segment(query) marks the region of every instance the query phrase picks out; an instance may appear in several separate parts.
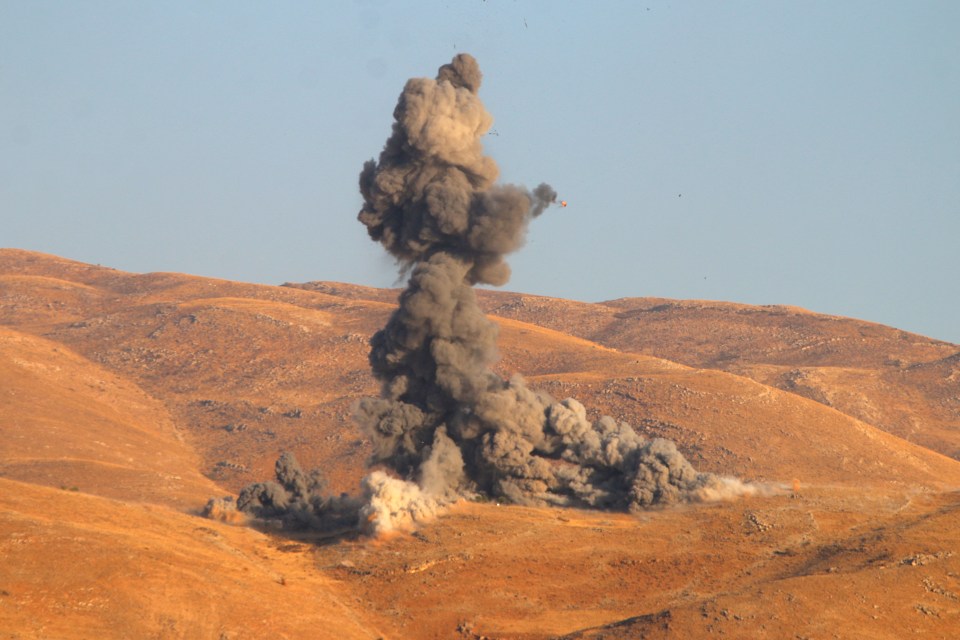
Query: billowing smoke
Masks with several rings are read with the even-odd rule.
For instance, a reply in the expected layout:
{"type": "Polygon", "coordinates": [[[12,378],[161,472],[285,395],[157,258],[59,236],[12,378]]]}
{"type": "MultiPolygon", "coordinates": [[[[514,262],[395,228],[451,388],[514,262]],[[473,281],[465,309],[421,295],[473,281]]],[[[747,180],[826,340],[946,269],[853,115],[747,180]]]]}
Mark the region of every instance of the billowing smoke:
{"type": "MultiPolygon", "coordinates": [[[[440,69],[436,79],[409,79],[395,109],[392,133],[377,161],[367,161],[359,178],[364,204],[358,218],[393,257],[410,279],[388,324],[371,338],[370,361],[374,375],[382,384],[381,397],[360,401],[355,418],[374,444],[373,463],[394,472],[374,471],[364,481],[360,523],[367,531],[380,532],[420,522],[457,498],[479,494],[527,505],[556,505],[635,510],[655,505],[718,498],[749,491],[741,482],[695,471],[670,440],[642,438],[630,425],[605,417],[591,423],[582,404],[572,398],[561,401],[527,387],[519,376],[506,381],[491,371],[496,357],[497,327],[477,305],[474,284],[503,285],[511,274],[503,256],[523,246],[529,223],[557,199],[555,191],[545,183],[530,191],[520,186],[497,184],[498,166],[483,153],[481,140],[493,122],[477,95],[482,76],[474,58],[462,53],[440,69]]],[[[282,470],[278,461],[279,482],[253,486],[242,493],[237,505],[303,523],[324,517],[312,478],[282,470]]]]}
{"type": "MultiPolygon", "coordinates": [[[[309,474],[304,473],[292,453],[283,453],[275,465],[276,482],[255,483],[244,488],[236,499],[236,509],[259,518],[281,520],[285,527],[292,528],[331,529],[354,525],[360,504],[358,500],[345,494],[337,497],[327,495],[327,483],[320,470],[314,470],[309,474]]],[[[211,501],[206,509],[217,506],[215,501],[211,501]]]]}
{"type": "Polygon", "coordinates": [[[409,80],[395,110],[393,130],[378,161],[367,161],[359,180],[364,205],[359,217],[373,239],[379,241],[412,275],[387,326],[373,337],[370,363],[382,386],[382,396],[360,402],[356,418],[374,442],[374,462],[390,468],[411,487],[392,482],[366,487],[373,500],[390,493],[390,515],[413,519],[443,503],[477,492],[523,504],[550,504],[633,510],[657,504],[703,499],[737,491],[740,484],[696,471],[667,439],[645,440],[628,425],[606,417],[591,423],[582,404],[570,398],[561,402],[528,388],[521,379],[503,380],[490,369],[496,357],[497,326],[479,310],[472,284],[504,285],[510,274],[503,256],[522,246],[529,223],[557,198],[554,190],[544,183],[531,192],[519,186],[494,184],[499,173],[492,159],[483,155],[481,140],[493,121],[476,95],[482,78],[475,59],[463,53],[441,68],[436,80],[409,80]],[[417,506],[404,511],[405,500],[417,506]]]}

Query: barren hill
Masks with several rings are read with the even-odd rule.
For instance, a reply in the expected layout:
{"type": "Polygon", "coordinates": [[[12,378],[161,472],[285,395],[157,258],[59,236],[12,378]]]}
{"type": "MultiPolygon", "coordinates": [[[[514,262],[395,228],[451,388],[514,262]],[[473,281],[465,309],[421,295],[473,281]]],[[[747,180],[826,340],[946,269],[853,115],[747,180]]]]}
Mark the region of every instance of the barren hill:
{"type": "Polygon", "coordinates": [[[590,304],[483,290],[479,298],[500,326],[501,375],[523,374],[530,385],[560,398],[575,396],[593,413],[624,419],[646,435],[669,437],[698,468],[763,483],[763,495],[734,502],[629,515],[463,503],[414,535],[378,541],[267,534],[197,518],[205,499],[269,477],[278,453],[293,450],[305,468],[322,466],[336,491],[355,491],[371,446],[349,419],[353,402],[378,391],[367,364],[367,341],[392,312],[397,293],[331,282],[269,287],[176,274],[133,274],[24,251],[0,249],[0,483],[0,548],[10,561],[0,565],[0,626],[24,637],[261,637],[270,628],[276,637],[657,637],[667,629],[692,638],[719,631],[742,637],[822,636],[854,621],[861,637],[891,638],[917,631],[934,635],[960,622],[957,497],[960,442],[960,347],[856,320],[827,317],[792,308],[638,299],[590,304]],[[146,612],[137,622],[126,613],[133,606],[146,612]]]}

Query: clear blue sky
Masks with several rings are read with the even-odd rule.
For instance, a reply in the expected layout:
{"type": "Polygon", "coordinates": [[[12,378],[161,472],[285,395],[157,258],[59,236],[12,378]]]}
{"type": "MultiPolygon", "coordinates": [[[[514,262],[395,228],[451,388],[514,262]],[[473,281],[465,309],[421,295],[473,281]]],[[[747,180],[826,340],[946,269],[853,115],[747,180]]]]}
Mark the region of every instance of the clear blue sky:
{"type": "Polygon", "coordinates": [[[173,271],[269,284],[323,279],[381,286],[396,284],[396,270],[355,218],[361,203],[356,180],[364,161],[378,155],[389,133],[396,99],[408,77],[431,76],[458,51],[475,55],[486,77],[480,95],[496,121],[484,144],[508,183],[551,183],[571,205],[535,220],[526,246],[510,259],[515,274],[506,289],[594,302],[628,295],[799,305],[814,311],[863,318],[960,344],[960,1],[567,2],[519,0],[392,2],[77,2],[0,0],[0,246],[24,248],[136,272],[173,271]]]}

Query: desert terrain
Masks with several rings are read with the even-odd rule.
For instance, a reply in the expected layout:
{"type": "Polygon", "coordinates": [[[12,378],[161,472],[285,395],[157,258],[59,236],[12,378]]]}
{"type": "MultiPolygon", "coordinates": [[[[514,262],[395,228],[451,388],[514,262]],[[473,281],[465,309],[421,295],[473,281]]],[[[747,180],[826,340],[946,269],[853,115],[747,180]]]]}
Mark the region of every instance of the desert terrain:
{"type": "Polygon", "coordinates": [[[398,292],[325,281],[267,286],[170,273],[136,274],[18,249],[1,249],[0,271],[0,638],[211,638],[221,640],[296,638],[956,638],[960,632],[960,346],[860,320],[827,316],[792,307],[637,298],[585,303],[490,290],[477,292],[484,309],[499,325],[500,375],[522,375],[532,388],[582,401],[592,417],[604,414],[631,423],[643,436],[671,438],[696,468],[754,483],[758,494],[730,501],[674,506],[636,513],[526,507],[484,500],[462,501],[414,531],[374,539],[355,532],[290,531],[238,516],[222,521],[200,516],[209,498],[236,495],[245,485],[270,478],[278,455],[293,451],[304,468],[321,468],[336,492],[356,492],[372,446],[350,419],[355,401],[380,392],[368,366],[368,341],[395,309],[398,292]]]}

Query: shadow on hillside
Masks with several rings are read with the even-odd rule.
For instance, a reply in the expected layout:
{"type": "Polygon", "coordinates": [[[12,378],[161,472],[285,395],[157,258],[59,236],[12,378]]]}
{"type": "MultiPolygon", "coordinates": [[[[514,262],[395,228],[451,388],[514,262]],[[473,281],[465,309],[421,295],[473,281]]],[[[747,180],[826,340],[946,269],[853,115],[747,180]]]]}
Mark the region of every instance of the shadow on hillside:
{"type": "Polygon", "coordinates": [[[284,528],[281,523],[252,519],[245,525],[275,539],[283,539],[285,543],[277,548],[281,551],[295,551],[306,545],[319,548],[333,546],[348,542],[355,542],[366,537],[357,526],[328,531],[304,529],[292,529],[284,528]]]}

